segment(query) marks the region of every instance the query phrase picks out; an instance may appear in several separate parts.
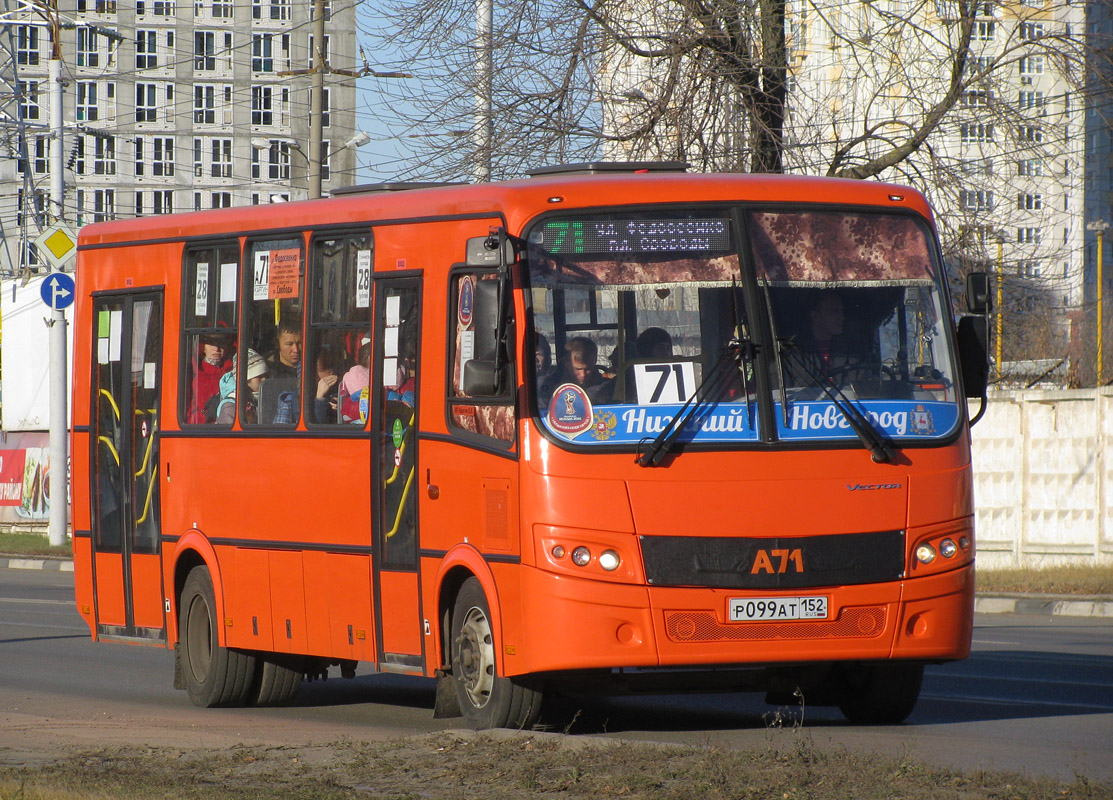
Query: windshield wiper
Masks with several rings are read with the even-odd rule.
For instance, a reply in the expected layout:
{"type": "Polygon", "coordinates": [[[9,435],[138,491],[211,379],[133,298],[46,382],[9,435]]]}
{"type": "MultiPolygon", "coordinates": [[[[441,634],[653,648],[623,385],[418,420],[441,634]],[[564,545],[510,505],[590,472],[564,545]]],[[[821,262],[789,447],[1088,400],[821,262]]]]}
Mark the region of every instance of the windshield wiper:
{"type": "Polygon", "coordinates": [[[740,368],[743,350],[750,346],[748,341],[742,342],[732,337],[707,375],[677,413],[657,436],[636,459],[637,464],[644,467],[657,466],[671,449],[686,425],[700,408],[704,407],[709,398],[717,398],[724,382],[724,378],[730,375],[730,371],[727,367],[732,364],[740,368]]]}
{"type": "Polygon", "coordinates": [[[764,279],[761,284],[768,318],[774,343],[773,352],[779,380],[779,385],[782,404],[782,414],[785,428],[789,427],[788,404],[786,385],[786,375],[784,369],[780,346],[776,343],[781,342],[778,334],[770,296],[768,279],[764,279]]]}
{"type": "Polygon", "coordinates": [[[738,291],[737,282],[732,277],[731,306],[734,340],[740,344],[740,359],[738,364],[741,375],[742,390],[745,396],[747,411],[747,419],[752,419],[751,412],[751,400],[749,380],[753,368],[754,358],[753,348],[748,331],[738,309],[738,291]]]}
{"type": "Polygon", "coordinates": [[[854,404],[839,387],[814,368],[800,353],[794,342],[787,340],[777,340],[778,351],[781,352],[810,377],[814,384],[822,389],[843,415],[858,438],[870,451],[872,460],[877,463],[889,463],[896,457],[890,443],[884,436],[854,404]]]}

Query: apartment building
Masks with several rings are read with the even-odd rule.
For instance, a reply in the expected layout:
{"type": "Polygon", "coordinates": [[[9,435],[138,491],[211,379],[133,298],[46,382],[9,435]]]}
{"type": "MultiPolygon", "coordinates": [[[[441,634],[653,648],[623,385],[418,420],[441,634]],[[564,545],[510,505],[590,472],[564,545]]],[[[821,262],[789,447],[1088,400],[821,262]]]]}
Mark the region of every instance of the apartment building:
{"type": "MultiPolygon", "coordinates": [[[[307,198],[311,74],[313,48],[312,3],[289,0],[60,0],[58,4],[64,82],[64,136],[65,220],[75,227],[93,221],[307,198]]],[[[50,30],[43,17],[29,10],[7,15],[11,56],[6,82],[15,88],[26,152],[19,153],[14,118],[0,119],[8,157],[15,156],[15,168],[0,173],[0,222],[6,252],[0,251],[6,270],[19,263],[17,241],[26,229],[24,214],[43,207],[49,191],[48,63],[51,52],[50,30]]],[[[356,166],[355,79],[329,72],[323,98],[322,193],[353,182],[356,166]]],[[[330,68],[356,69],[355,0],[326,1],[324,52],[330,68]]]]}

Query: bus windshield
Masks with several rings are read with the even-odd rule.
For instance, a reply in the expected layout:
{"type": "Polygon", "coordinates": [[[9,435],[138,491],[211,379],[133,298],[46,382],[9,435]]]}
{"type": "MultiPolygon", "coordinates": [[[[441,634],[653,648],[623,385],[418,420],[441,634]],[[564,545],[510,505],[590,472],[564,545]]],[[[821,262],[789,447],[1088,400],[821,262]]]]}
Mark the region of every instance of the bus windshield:
{"type": "Polygon", "coordinates": [[[725,444],[764,441],[855,440],[856,434],[840,405],[849,402],[886,440],[911,441],[948,437],[959,422],[956,370],[946,330],[947,312],[926,226],[912,216],[863,211],[757,210],[739,208],[689,209],[636,213],[583,214],[544,218],[526,234],[536,356],[534,384],[541,423],[556,439],[582,445],[638,445],[659,435],[686,405],[698,404],[676,441],[725,444]],[[777,429],[767,435],[760,430],[761,404],[772,404],[777,429]],[[751,340],[758,329],[777,343],[754,356],[751,340]],[[764,370],[769,380],[757,382],[757,370],[764,370]]]}

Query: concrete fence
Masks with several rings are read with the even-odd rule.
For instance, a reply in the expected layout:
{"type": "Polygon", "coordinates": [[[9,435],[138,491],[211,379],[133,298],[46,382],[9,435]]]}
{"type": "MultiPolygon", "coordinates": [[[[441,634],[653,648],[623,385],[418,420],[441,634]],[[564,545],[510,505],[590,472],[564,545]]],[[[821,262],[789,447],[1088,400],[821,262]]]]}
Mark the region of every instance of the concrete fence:
{"type": "MultiPolygon", "coordinates": [[[[1100,389],[1073,390],[1007,391],[991,393],[986,414],[973,430],[973,448],[978,566],[992,568],[1061,564],[1113,564],[1113,396],[1113,387],[1100,389]]],[[[972,412],[978,408],[977,400],[971,402],[972,412]]]]}

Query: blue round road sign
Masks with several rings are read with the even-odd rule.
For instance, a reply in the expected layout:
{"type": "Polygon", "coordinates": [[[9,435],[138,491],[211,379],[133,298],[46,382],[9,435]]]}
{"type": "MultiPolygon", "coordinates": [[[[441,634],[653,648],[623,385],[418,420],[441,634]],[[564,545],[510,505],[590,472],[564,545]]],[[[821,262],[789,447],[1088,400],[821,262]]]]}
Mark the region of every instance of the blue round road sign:
{"type": "Polygon", "coordinates": [[[56,272],[49,275],[42,282],[40,292],[43,301],[53,310],[65,309],[73,303],[75,298],[75,283],[72,277],[66,273],[56,272]]]}

